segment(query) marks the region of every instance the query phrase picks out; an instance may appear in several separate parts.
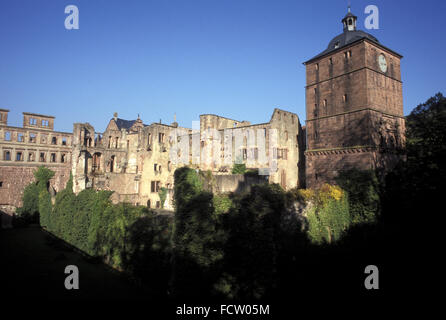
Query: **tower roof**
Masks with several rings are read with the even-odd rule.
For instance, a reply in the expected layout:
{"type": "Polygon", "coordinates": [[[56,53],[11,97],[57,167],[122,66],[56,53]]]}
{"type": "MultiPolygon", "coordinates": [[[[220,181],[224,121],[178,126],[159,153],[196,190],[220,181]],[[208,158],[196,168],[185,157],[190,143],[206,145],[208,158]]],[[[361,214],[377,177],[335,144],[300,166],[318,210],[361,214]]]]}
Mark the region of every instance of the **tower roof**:
{"type": "Polygon", "coordinates": [[[313,57],[304,63],[305,64],[315,59],[319,58],[337,50],[347,46],[362,39],[366,39],[385,48],[386,49],[398,55],[400,55],[395,52],[385,47],[381,44],[377,38],[370,34],[361,30],[356,30],[356,22],[357,18],[354,14],[350,12],[350,7],[348,12],[342,20],[343,26],[343,32],[332,39],[329,43],[326,49],[317,55],[313,57]]]}

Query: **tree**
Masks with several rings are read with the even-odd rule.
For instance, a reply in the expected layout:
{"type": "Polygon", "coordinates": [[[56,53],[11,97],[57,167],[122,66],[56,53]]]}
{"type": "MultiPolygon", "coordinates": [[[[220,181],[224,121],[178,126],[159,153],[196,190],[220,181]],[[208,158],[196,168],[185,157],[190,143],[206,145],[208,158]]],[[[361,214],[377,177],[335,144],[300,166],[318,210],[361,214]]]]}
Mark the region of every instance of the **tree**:
{"type": "Polygon", "coordinates": [[[176,209],[172,236],[173,250],[173,270],[171,284],[172,290],[176,296],[188,295],[189,296],[200,295],[204,292],[209,292],[216,275],[217,264],[223,257],[221,232],[218,228],[218,221],[213,205],[213,194],[204,191],[198,175],[193,169],[183,167],[175,171],[175,203],[176,209]]]}

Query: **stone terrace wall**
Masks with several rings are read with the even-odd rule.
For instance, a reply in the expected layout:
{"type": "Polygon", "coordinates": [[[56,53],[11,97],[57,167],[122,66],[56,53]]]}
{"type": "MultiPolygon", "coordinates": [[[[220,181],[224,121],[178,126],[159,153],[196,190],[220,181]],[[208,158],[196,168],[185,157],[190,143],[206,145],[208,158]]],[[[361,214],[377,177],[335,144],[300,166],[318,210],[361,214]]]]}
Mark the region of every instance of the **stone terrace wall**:
{"type": "MultiPolygon", "coordinates": [[[[2,182],[2,186],[0,189],[0,205],[10,205],[16,207],[22,206],[22,199],[24,188],[34,180],[33,172],[39,168],[36,166],[0,166],[0,179],[2,182]]],[[[54,167],[50,166],[46,166],[55,172],[54,176],[50,181],[50,186],[54,188],[57,193],[63,189],[64,189],[69,178],[71,169],[69,165],[54,167]]]]}

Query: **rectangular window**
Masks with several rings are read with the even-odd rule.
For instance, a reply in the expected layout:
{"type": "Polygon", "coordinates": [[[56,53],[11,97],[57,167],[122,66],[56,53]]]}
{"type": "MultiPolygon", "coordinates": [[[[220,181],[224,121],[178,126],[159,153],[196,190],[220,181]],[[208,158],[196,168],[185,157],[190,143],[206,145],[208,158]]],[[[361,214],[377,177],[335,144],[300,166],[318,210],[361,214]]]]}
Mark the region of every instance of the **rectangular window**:
{"type": "Polygon", "coordinates": [[[10,161],[11,159],[11,152],[9,151],[4,151],[4,160],[6,161],[10,161]]]}
{"type": "Polygon", "coordinates": [[[11,132],[10,131],[6,131],[5,134],[5,139],[4,137],[5,141],[11,141],[11,132]]]}
{"type": "Polygon", "coordinates": [[[42,120],[42,122],[41,122],[43,127],[48,127],[49,125],[49,121],[47,120],[42,120]]]}
{"type": "MultiPolygon", "coordinates": [[[[64,163],[66,162],[66,154],[61,154],[61,162],[64,163]]],[[[98,164],[98,168],[99,170],[99,166],[98,164]]]]}
{"type": "Polygon", "coordinates": [[[46,158],[45,160],[45,153],[43,152],[40,153],[39,162],[45,162],[46,158]]]}
{"type": "Polygon", "coordinates": [[[159,143],[164,143],[164,133],[159,133],[159,143]]]}
{"type": "Polygon", "coordinates": [[[30,133],[29,140],[30,143],[36,143],[36,134],[32,133],[30,133]]]}
{"type": "Polygon", "coordinates": [[[68,138],[64,137],[62,139],[62,145],[67,145],[67,139],[68,138]]]}
{"type": "Polygon", "coordinates": [[[51,153],[50,160],[50,162],[56,162],[56,153],[51,153]]]}
{"type": "Polygon", "coordinates": [[[17,137],[17,141],[20,142],[24,142],[24,134],[22,133],[18,133],[17,137]]]}
{"type": "Polygon", "coordinates": [[[34,152],[30,152],[28,156],[28,161],[30,162],[34,162],[35,158],[34,160],[35,156],[34,158],[34,152]]]}
{"type": "Polygon", "coordinates": [[[23,161],[23,153],[21,152],[17,152],[16,155],[16,161],[23,161]]]}
{"type": "Polygon", "coordinates": [[[37,120],[34,118],[29,118],[29,124],[32,125],[36,125],[37,124],[37,120]]]}
{"type": "Polygon", "coordinates": [[[160,181],[151,181],[151,191],[152,193],[156,193],[159,192],[160,186],[160,181]]]}

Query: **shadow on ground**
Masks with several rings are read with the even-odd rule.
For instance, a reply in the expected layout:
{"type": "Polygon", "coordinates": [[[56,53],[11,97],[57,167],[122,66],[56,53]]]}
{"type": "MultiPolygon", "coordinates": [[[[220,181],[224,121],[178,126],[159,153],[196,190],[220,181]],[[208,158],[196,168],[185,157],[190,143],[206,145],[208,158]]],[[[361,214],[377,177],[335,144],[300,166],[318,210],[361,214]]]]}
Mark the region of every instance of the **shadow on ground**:
{"type": "Polygon", "coordinates": [[[150,298],[150,293],[142,290],[122,274],[97,261],[92,260],[69,247],[62,241],[49,235],[37,225],[31,225],[30,227],[4,230],[0,230],[0,253],[1,289],[9,299],[30,297],[36,299],[107,299],[145,299],[150,298]],[[79,290],[67,290],[63,284],[68,275],[64,273],[66,265],[76,265],[79,270],[79,290]]]}

